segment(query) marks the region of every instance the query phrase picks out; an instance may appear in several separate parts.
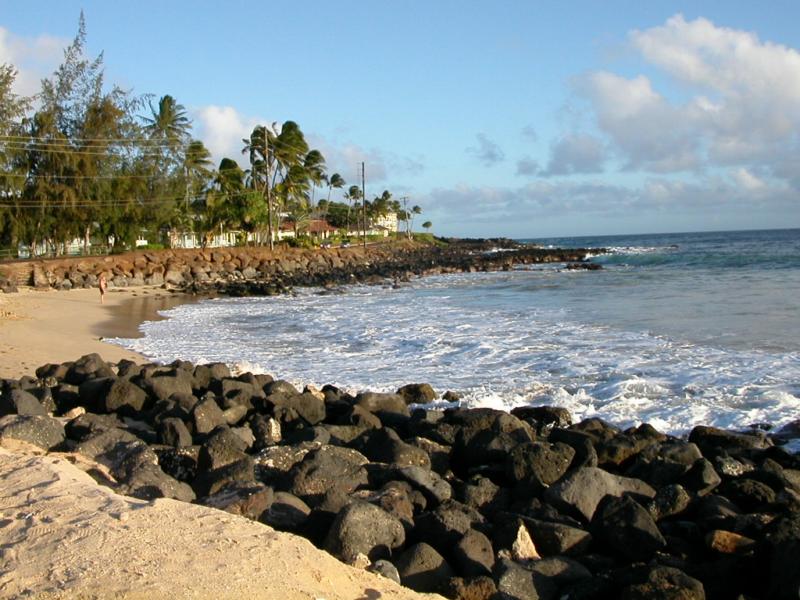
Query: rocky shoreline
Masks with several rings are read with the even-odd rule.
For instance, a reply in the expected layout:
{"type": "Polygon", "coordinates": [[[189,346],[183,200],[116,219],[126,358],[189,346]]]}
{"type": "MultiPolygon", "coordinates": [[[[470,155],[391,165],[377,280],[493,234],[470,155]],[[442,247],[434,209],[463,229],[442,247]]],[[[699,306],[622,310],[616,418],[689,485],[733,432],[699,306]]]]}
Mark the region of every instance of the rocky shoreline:
{"type": "Polygon", "coordinates": [[[20,262],[0,266],[0,290],[13,293],[17,285],[30,285],[39,289],[67,289],[95,287],[101,274],[105,275],[110,287],[153,285],[199,294],[268,295],[283,293],[296,286],[329,286],[362,282],[366,283],[445,273],[508,270],[519,264],[568,263],[568,268],[598,268],[585,260],[590,250],[580,249],[548,249],[522,244],[506,239],[484,240],[448,240],[440,245],[434,245],[403,241],[360,247],[306,250],[300,249],[283,249],[272,252],[262,247],[219,248],[215,249],[144,251],[99,258],[71,258],[20,262]]]}
{"type": "Polygon", "coordinates": [[[781,434],[739,433],[697,426],[685,440],[665,435],[646,425],[623,431],[596,418],[573,424],[568,411],[554,407],[518,407],[510,413],[487,409],[426,410],[417,406],[437,398],[430,386],[412,383],[393,394],[367,392],[351,395],[334,387],[299,389],[267,375],[232,374],[226,365],[105,363],[99,355],[87,355],[74,362],[41,366],[32,377],[2,381],[0,438],[23,440],[48,450],[72,452],[97,463],[89,473],[120,493],[144,499],[167,497],[218,508],[300,535],[344,561],[382,574],[412,589],[461,599],[728,598],[797,598],[800,586],[800,457],[781,449],[781,434]]]}

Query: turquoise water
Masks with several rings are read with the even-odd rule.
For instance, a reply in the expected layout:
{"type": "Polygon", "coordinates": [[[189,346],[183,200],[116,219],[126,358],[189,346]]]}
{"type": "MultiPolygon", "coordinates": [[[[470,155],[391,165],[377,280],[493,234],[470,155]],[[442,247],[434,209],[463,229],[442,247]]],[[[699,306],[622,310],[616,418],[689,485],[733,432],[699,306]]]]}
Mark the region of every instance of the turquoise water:
{"type": "Polygon", "coordinates": [[[168,320],[143,324],[144,338],[117,341],[156,360],[224,361],[248,370],[265,372],[299,383],[334,384],[350,389],[392,390],[408,382],[430,382],[437,391],[453,390],[463,395],[463,404],[508,409],[521,404],[552,404],[567,407],[576,418],[596,416],[624,426],[646,421],[665,431],[681,433],[700,423],[737,428],[760,422],[780,425],[800,416],[800,230],[656,235],[534,240],[545,245],[609,248],[610,254],[592,257],[604,270],[567,272],[560,265],[531,266],[507,272],[448,275],[419,279],[404,287],[354,286],[332,293],[301,289],[295,297],[221,299],[181,306],[167,312],[168,320]]]}

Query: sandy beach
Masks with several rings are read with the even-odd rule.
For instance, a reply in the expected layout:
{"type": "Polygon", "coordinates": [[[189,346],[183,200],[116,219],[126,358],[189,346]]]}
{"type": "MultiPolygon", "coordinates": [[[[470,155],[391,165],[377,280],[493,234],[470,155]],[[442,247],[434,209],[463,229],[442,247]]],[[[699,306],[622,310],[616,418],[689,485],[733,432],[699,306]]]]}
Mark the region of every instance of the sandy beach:
{"type": "Polygon", "coordinates": [[[124,337],[138,337],[138,326],[145,320],[159,319],[158,311],[192,300],[189,296],[171,293],[157,287],[133,287],[129,288],[111,288],[106,295],[105,302],[101,305],[98,289],[79,289],[67,291],[46,290],[42,291],[22,287],[17,294],[0,294],[0,378],[16,378],[34,374],[37,367],[49,363],[59,363],[76,359],[88,353],[98,353],[107,361],[115,362],[126,359],[142,362],[144,357],[113,344],[102,342],[103,338],[124,337]]]}

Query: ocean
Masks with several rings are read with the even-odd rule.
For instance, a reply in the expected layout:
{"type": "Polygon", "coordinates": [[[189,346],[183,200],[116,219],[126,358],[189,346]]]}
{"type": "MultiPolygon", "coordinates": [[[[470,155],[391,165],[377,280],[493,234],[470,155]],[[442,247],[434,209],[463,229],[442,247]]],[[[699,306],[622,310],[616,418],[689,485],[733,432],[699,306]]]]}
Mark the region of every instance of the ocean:
{"type": "Polygon", "coordinates": [[[765,423],[777,427],[800,417],[800,230],[786,230],[611,236],[523,240],[553,247],[607,248],[609,252],[591,258],[604,267],[601,271],[565,271],[562,265],[530,265],[506,272],[458,274],[417,279],[402,286],[353,286],[336,290],[302,289],[294,297],[224,298],[183,305],[165,312],[166,319],[141,325],[142,338],[113,341],[161,363],[181,359],[197,362],[222,361],[248,371],[265,372],[300,385],[329,383],[351,390],[392,391],[405,383],[428,382],[440,393],[449,390],[460,394],[463,406],[507,409],[522,405],[559,405],[571,410],[574,420],[596,416],[623,427],[648,422],[660,430],[680,435],[698,424],[740,429],[765,423]]]}

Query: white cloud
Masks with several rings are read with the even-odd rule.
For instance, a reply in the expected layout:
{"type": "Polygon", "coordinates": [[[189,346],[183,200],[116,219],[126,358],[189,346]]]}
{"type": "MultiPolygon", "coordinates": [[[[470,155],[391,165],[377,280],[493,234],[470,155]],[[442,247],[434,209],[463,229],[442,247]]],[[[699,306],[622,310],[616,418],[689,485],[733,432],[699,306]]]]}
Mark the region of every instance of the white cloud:
{"type": "MultiPolygon", "coordinates": [[[[626,186],[599,180],[591,181],[540,179],[519,187],[461,186],[433,189],[420,203],[433,220],[442,224],[442,233],[473,232],[495,232],[524,237],[533,236],[533,229],[546,221],[549,227],[562,227],[584,221],[591,230],[601,220],[611,223],[630,222],[640,230],[655,231],[674,228],[677,220],[698,228],[712,217],[718,220],[721,227],[742,228],[754,225],[753,204],[754,194],[736,178],[743,175],[751,184],[760,180],[752,174],[736,173],[730,178],[712,176],[691,182],[661,176],[648,179],[638,186],[626,186]]],[[[756,194],[760,209],[758,226],[777,227],[800,218],[800,211],[795,192],[783,185],[763,183],[756,194]]]]}
{"type": "Polygon", "coordinates": [[[648,63],[666,75],[668,81],[689,93],[689,99],[678,102],[671,98],[672,86],[656,91],[651,80],[643,75],[625,77],[609,72],[594,72],[584,77],[578,89],[589,100],[598,129],[606,135],[625,169],[665,173],[690,170],[700,172],[709,167],[726,166],[768,169],[773,176],[782,176],[775,164],[788,154],[796,154],[800,149],[796,133],[800,127],[800,52],[793,48],[761,40],[754,33],[721,27],[704,18],[689,21],[677,14],[661,26],[631,32],[630,47],[648,63]]]}
{"type": "Polygon", "coordinates": [[[18,72],[14,88],[15,93],[26,96],[33,95],[39,91],[41,79],[50,75],[57,67],[63,58],[64,48],[69,44],[68,40],[44,34],[32,38],[17,35],[0,26],[0,64],[5,63],[12,64],[18,72]]]}
{"type": "Polygon", "coordinates": [[[525,156],[517,161],[517,167],[516,174],[523,176],[536,176],[541,171],[538,161],[528,156],[525,156]]]}
{"type": "Polygon", "coordinates": [[[202,140],[211,153],[215,163],[219,163],[222,158],[227,157],[235,160],[244,167],[247,163],[247,157],[241,154],[241,150],[244,145],[242,140],[248,138],[256,125],[265,124],[266,120],[242,115],[234,108],[229,106],[208,105],[191,111],[194,118],[195,136],[202,140]]]}
{"type": "MultiPolygon", "coordinates": [[[[326,160],[327,172],[331,174],[337,172],[345,178],[348,184],[361,184],[361,163],[365,162],[368,196],[372,185],[379,185],[387,179],[390,171],[393,175],[416,174],[424,169],[421,159],[413,157],[405,157],[383,152],[377,149],[366,149],[354,143],[337,144],[329,141],[325,137],[306,131],[306,139],[310,147],[321,151],[326,160]]],[[[242,154],[241,150],[244,145],[242,140],[248,138],[254,127],[266,123],[273,124],[272,120],[244,115],[231,106],[210,105],[193,109],[191,113],[194,121],[194,136],[202,140],[211,153],[216,164],[224,157],[234,159],[244,167],[248,167],[248,157],[242,154]]],[[[277,132],[281,129],[278,123],[277,132]]]]}
{"type": "Polygon", "coordinates": [[[731,174],[733,181],[742,188],[749,191],[759,191],[764,189],[768,186],[766,182],[749,171],[748,169],[742,167],[734,170],[731,174]]]}
{"type": "Polygon", "coordinates": [[[606,157],[606,152],[603,142],[595,136],[577,133],[565,136],[551,143],[551,154],[547,169],[541,174],[546,176],[555,175],[582,174],[602,172],[606,157]]]}

